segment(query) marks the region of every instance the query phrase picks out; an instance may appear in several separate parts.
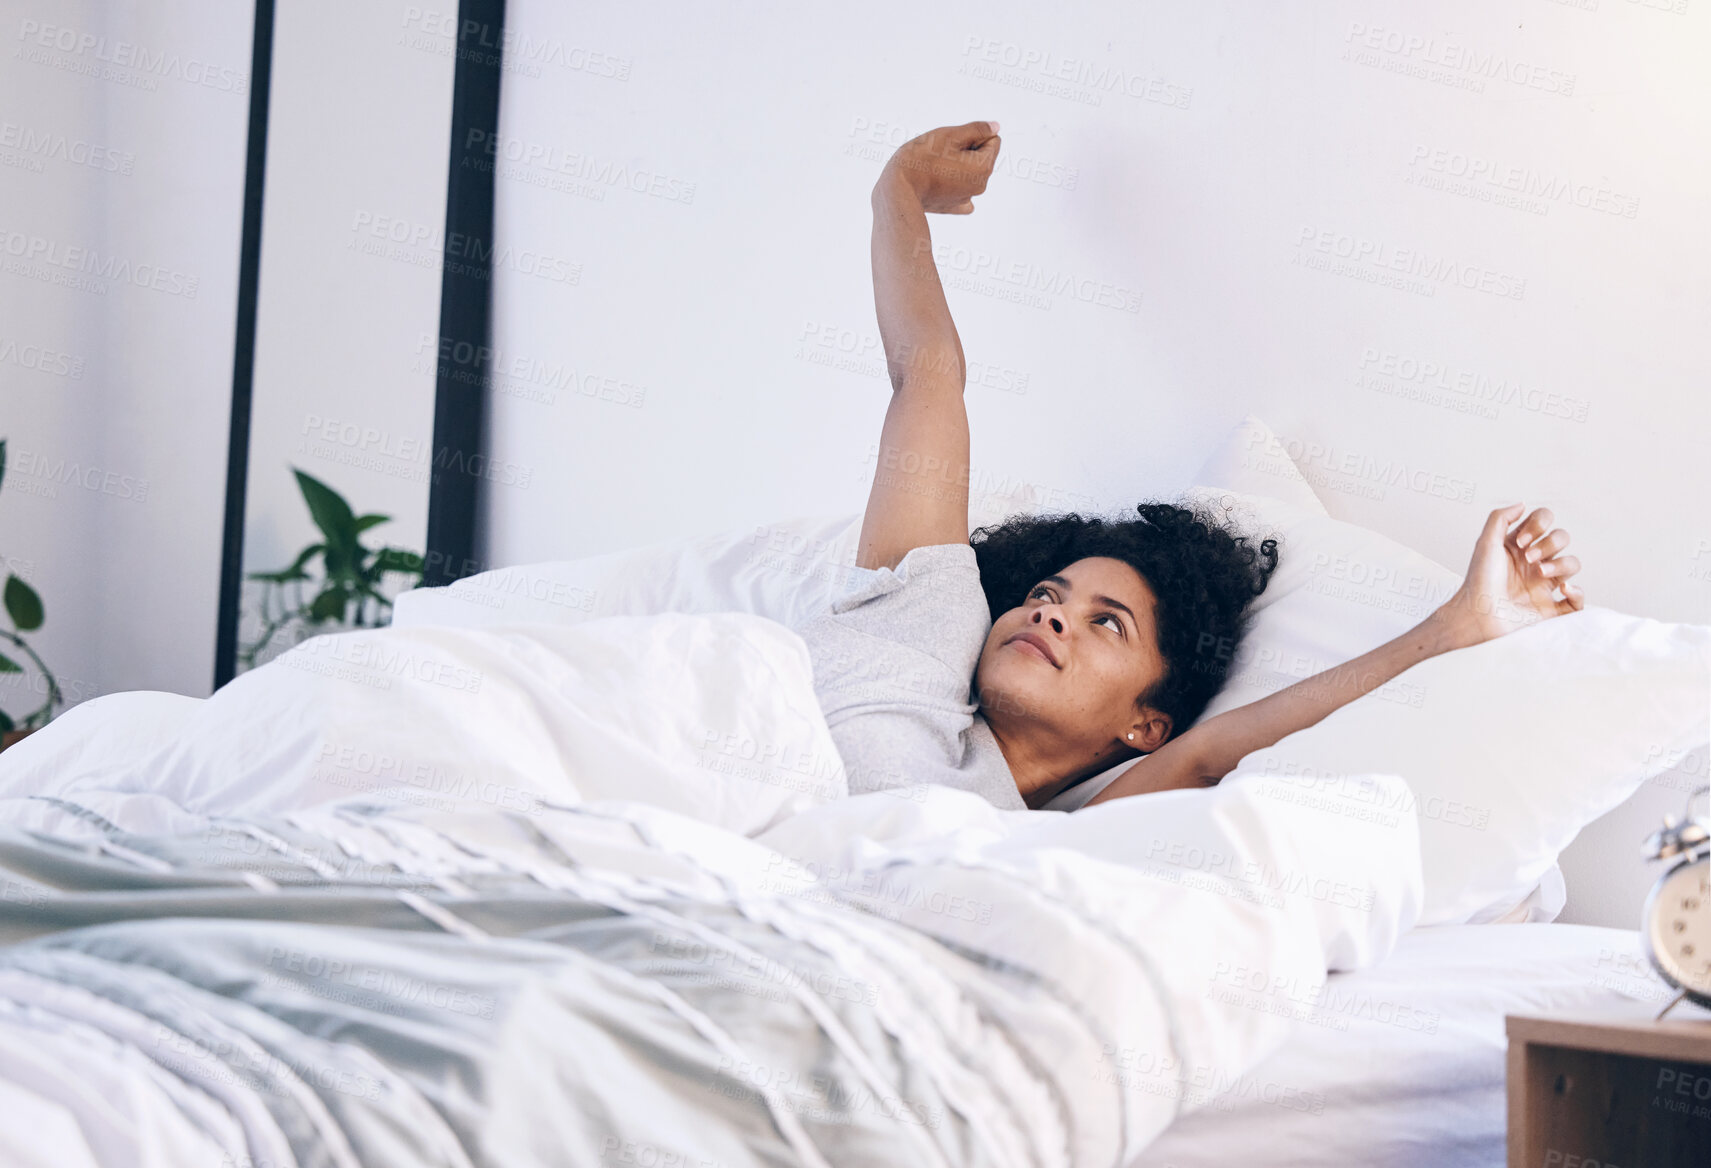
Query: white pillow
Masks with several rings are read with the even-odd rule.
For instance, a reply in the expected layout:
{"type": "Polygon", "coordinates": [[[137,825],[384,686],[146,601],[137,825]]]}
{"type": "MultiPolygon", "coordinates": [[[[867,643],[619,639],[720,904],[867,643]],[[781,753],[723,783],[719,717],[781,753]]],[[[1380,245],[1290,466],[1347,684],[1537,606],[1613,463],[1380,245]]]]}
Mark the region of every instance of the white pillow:
{"type": "Polygon", "coordinates": [[[855,562],[861,514],[798,516],[776,522],[572,560],[542,562],[496,569],[465,578],[447,586],[409,590],[395,598],[392,627],[424,626],[491,627],[521,624],[577,624],[600,617],[678,613],[748,612],[769,617],[793,628],[808,616],[825,608],[842,588],[855,562]]]}
{"type": "Polygon", "coordinates": [[[1195,475],[1193,481],[1196,485],[1278,500],[1317,515],[1329,514],[1323,503],[1287,450],[1286,445],[1263,420],[1249,413],[1230,431],[1195,475]]]}
{"type": "MultiPolygon", "coordinates": [[[[1366,653],[1414,627],[1459,589],[1463,576],[1373,530],[1271,499],[1196,487],[1184,493],[1189,500],[1226,515],[1255,542],[1266,537],[1278,538],[1279,565],[1250,609],[1253,619],[1248,634],[1234,645],[1208,645],[1205,650],[1230,662],[1230,675],[1197,722],[1251,702],[1366,653]]],[[[1398,679],[1379,689],[1387,700],[1416,703],[1419,697],[1398,679]]],[[[1469,556],[1475,533],[1469,532],[1469,556]]]]}
{"type": "MultiPolygon", "coordinates": [[[[1369,771],[1405,776],[1417,801],[1427,894],[1419,924],[1481,923],[1501,917],[1542,882],[1578,832],[1707,738],[1711,706],[1711,626],[1660,622],[1591,605],[1482,644],[1434,656],[1395,678],[1402,701],[1374,691],[1332,712],[1318,723],[1244,757],[1225,782],[1258,782],[1271,796],[1290,802],[1309,801],[1369,771]]],[[[1381,820],[1394,810],[1375,806],[1371,814],[1381,820]]]]}

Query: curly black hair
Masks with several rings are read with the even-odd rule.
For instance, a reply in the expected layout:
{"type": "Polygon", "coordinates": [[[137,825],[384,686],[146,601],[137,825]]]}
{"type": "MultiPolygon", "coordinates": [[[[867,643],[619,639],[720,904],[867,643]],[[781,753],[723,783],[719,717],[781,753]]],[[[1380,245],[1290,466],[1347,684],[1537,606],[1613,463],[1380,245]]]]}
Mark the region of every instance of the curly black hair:
{"type": "Polygon", "coordinates": [[[1165,663],[1164,677],[1139,699],[1172,717],[1172,737],[1193,724],[1225,682],[1236,644],[1250,625],[1249,602],[1263,592],[1278,564],[1277,539],[1267,538],[1256,549],[1209,511],[1162,502],[1139,503],[1137,519],[1111,519],[1077,514],[1013,516],[999,524],[980,527],[970,537],[993,622],[1010,609],[1021,606],[1034,585],[1085,557],[1111,557],[1132,565],[1157,597],[1156,619],[1159,648],[1165,663]]]}

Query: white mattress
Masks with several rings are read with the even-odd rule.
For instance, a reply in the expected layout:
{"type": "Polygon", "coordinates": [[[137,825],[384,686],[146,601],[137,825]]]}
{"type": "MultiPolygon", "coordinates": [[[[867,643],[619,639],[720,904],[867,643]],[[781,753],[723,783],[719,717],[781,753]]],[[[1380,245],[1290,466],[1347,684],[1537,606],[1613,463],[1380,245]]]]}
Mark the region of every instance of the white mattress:
{"type": "MultiPolygon", "coordinates": [[[[1446,926],[1412,931],[1385,962],[1360,972],[1333,975],[1323,993],[1304,995],[1294,1036],[1253,1072],[1230,1084],[1220,1084],[1209,1070],[1204,1081],[1223,1093],[1179,1121],[1132,1163],[1130,1168],[1286,1168],[1330,1165],[1383,1168],[1500,1168],[1505,1162],[1505,1014],[1609,1008],[1632,1010],[1636,1001],[1662,1007],[1673,994],[1648,969],[1635,931],[1573,925],[1519,924],[1446,926]]],[[[1250,973],[1231,969],[1221,980],[1233,992],[1250,973]]]]}

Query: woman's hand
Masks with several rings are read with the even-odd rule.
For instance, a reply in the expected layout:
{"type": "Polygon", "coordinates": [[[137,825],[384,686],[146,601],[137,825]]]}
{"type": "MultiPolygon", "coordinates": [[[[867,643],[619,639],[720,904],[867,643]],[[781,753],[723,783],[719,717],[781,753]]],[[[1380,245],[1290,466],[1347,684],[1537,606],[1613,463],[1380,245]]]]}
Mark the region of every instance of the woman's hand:
{"type": "Polygon", "coordinates": [[[1452,641],[1461,646],[1481,643],[1555,616],[1584,609],[1584,592],[1568,580],[1581,566],[1576,556],[1558,556],[1571,539],[1566,531],[1549,527],[1555,517],[1548,508],[1537,508],[1512,530],[1508,530],[1524,510],[1524,504],[1518,503],[1491,512],[1479,537],[1463,585],[1433,615],[1452,629],[1452,641]],[[1552,595],[1560,584],[1562,598],[1552,595]]]}
{"type": "Polygon", "coordinates": [[[885,166],[880,183],[903,183],[917,196],[923,211],[966,215],[973,211],[973,197],[982,194],[992,173],[1000,146],[997,122],[981,122],[932,130],[901,145],[885,166]]]}

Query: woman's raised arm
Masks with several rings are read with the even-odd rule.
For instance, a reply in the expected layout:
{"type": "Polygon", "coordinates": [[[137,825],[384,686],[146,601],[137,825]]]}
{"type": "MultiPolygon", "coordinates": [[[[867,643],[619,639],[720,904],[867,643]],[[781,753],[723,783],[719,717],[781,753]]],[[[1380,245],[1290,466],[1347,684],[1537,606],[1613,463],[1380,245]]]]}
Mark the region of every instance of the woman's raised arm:
{"type": "Polygon", "coordinates": [[[1525,508],[1519,503],[1491,511],[1476,543],[1467,575],[1458,591],[1414,629],[1361,656],[1250,703],[1201,721],[1137,762],[1088,802],[1089,806],[1114,798],[1177,787],[1211,785],[1233,770],[1242,757],[1316,723],[1332,711],[1382,685],[1415,664],[1437,654],[1484,642],[1547,618],[1584,609],[1584,592],[1567,579],[1581,569],[1577,556],[1558,556],[1570,539],[1568,532],[1551,528],[1554,517],[1549,508],[1537,508],[1512,530],[1525,508]]]}
{"type": "Polygon", "coordinates": [[[933,259],[926,213],[971,214],[975,195],[983,194],[1000,146],[997,123],[977,122],[930,131],[902,145],[887,164],[873,191],[872,267],[877,315],[893,391],[881,435],[873,482],[860,535],[857,566],[894,568],[914,547],[967,541],[968,529],[969,433],[964,402],[965,360],[933,259]]]}

